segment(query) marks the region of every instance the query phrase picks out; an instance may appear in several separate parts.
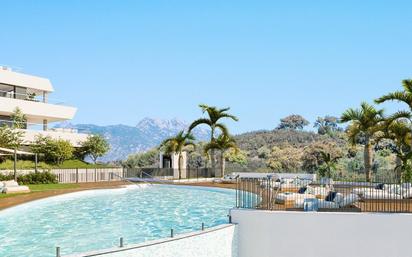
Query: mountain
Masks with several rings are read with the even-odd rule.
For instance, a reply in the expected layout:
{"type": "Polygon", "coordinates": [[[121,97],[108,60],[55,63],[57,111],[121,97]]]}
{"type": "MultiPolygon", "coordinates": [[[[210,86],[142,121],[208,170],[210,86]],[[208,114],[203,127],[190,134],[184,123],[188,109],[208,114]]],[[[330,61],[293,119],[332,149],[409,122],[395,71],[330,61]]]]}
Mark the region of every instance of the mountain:
{"type": "MultiPolygon", "coordinates": [[[[118,125],[101,126],[90,124],[78,124],[74,125],[69,123],[60,124],[59,127],[72,127],[77,128],[80,133],[101,134],[107,139],[111,146],[109,153],[100,160],[105,161],[125,160],[129,154],[145,151],[157,146],[166,138],[176,135],[179,131],[187,129],[189,127],[189,123],[175,118],[170,120],[147,118],[143,118],[136,126],[118,125]]],[[[210,135],[209,131],[205,128],[199,128],[193,129],[193,133],[197,140],[201,141],[209,139],[210,135]]]]}

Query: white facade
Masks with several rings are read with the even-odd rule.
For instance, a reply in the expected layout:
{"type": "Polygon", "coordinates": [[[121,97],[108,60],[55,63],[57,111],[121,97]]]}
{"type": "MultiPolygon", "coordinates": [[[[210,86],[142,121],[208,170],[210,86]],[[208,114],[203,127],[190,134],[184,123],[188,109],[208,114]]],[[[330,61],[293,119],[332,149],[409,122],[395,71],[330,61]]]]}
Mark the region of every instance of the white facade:
{"type": "MultiPolygon", "coordinates": [[[[179,158],[179,154],[175,153],[170,155],[167,155],[163,153],[160,153],[160,158],[159,168],[165,168],[174,169],[178,169],[179,158]]],[[[186,152],[182,152],[181,169],[186,169],[187,165],[187,154],[186,152]]]]}
{"type": "Polygon", "coordinates": [[[10,117],[17,107],[24,113],[28,121],[23,125],[24,129],[24,139],[26,144],[31,144],[37,135],[49,136],[58,140],[58,138],[70,141],[74,146],[78,146],[82,142],[87,139],[87,134],[78,133],[74,130],[49,129],[49,123],[70,120],[76,115],[77,108],[49,101],[49,94],[54,91],[52,85],[48,79],[24,74],[15,72],[10,69],[4,67],[0,67],[0,124],[13,124],[10,117]]]}
{"type": "Polygon", "coordinates": [[[239,233],[239,257],[294,257],[298,256],[313,257],[401,257],[412,256],[410,249],[412,222],[412,214],[372,213],[348,213],[296,212],[268,211],[233,209],[231,212],[232,222],[238,225],[239,233]]]}

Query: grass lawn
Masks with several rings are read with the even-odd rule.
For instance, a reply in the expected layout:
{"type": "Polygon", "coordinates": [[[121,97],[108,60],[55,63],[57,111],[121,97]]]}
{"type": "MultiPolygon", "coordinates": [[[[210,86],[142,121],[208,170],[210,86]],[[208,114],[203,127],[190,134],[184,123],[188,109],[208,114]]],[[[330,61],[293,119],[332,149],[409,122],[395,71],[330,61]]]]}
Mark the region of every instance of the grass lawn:
{"type": "MultiPolygon", "coordinates": [[[[41,169],[48,169],[57,168],[62,169],[83,168],[107,168],[112,167],[112,166],[101,164],[94,165],[80,160],[68,160],[61,163],[63,164],[57,165],[50,164],[43,162],[39,162],[38,164],[38,168],[41,169]]],[[[34,161],[28,160],[19,160],[17,163],[17,169],[34,169],[35,165],[34,161]]],[[[14,164],[12,160],[8,159],[0,163],[0,170],[12,170],[14,164]]]]}
{"type": "MultiPolygon", "coordinates": [[[[77,184],[37,184],[35,185],[28,185],[32,193],[33,192],[38,192],[54,190],[70,189],[74,189],[79,187],[79,185],[77,184]]],[[[19,195],[26,195],[31,193],[21,193],[19,194],[0,194],[0,199],[8,198],[13,197],[19,195]]]]}
{"type": "Polygon", "coordinates": [[[28,185],[29,187],[32,192],[36,192],[52,190],[67,189],[72,189],[77,188],[80,186],[77,184],[37,184],[35,185],[28,185]]]}

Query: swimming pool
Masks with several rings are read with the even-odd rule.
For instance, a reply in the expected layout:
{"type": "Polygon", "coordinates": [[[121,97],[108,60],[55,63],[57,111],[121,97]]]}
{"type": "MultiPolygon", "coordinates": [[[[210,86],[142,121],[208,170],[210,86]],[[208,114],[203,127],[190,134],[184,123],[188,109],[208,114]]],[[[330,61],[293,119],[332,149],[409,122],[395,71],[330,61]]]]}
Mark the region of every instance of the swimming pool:
{"type": "Polygon", "coordinates": [[[228,210],[235,205],[235,190],[200,187],[156,185],[155,186],[139,187],[135,186],[119,189],[86,191],[68,194],[32,202],[8,209],[0,212],[0,256],[15,257],[42,257],[55,256],[55,246],[61,247],[62,255],[114,247],[118,245],[120,236],[124,238],[126,244],[137,243],[170,236],[170,229],[173,228],[175,233],[182,233],[200,230],[202,222],[208,227],[214,226],[228,222],[228,210]]]}

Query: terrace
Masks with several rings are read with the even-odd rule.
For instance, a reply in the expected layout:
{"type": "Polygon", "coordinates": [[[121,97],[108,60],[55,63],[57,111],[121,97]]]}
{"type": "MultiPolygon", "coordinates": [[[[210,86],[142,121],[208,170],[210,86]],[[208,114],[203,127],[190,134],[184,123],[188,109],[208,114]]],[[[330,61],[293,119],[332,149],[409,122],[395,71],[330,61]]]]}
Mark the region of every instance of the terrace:
{"type": "Polygon", "coordinates": [[[297,174],[292,178],[283,178],[276,175],[258,178],[238,178],[236,189],[236,207],[243,209],[254,209],[276,211],[308,211],[331,212],[367,212],[390,213],[412,213],[412,188],[410,183],[402,183],[396,179],[391,179],[375,178],[372,182],[358,181],[350,181],[326,179],[308,179],[302,174],[297,174]]]}

